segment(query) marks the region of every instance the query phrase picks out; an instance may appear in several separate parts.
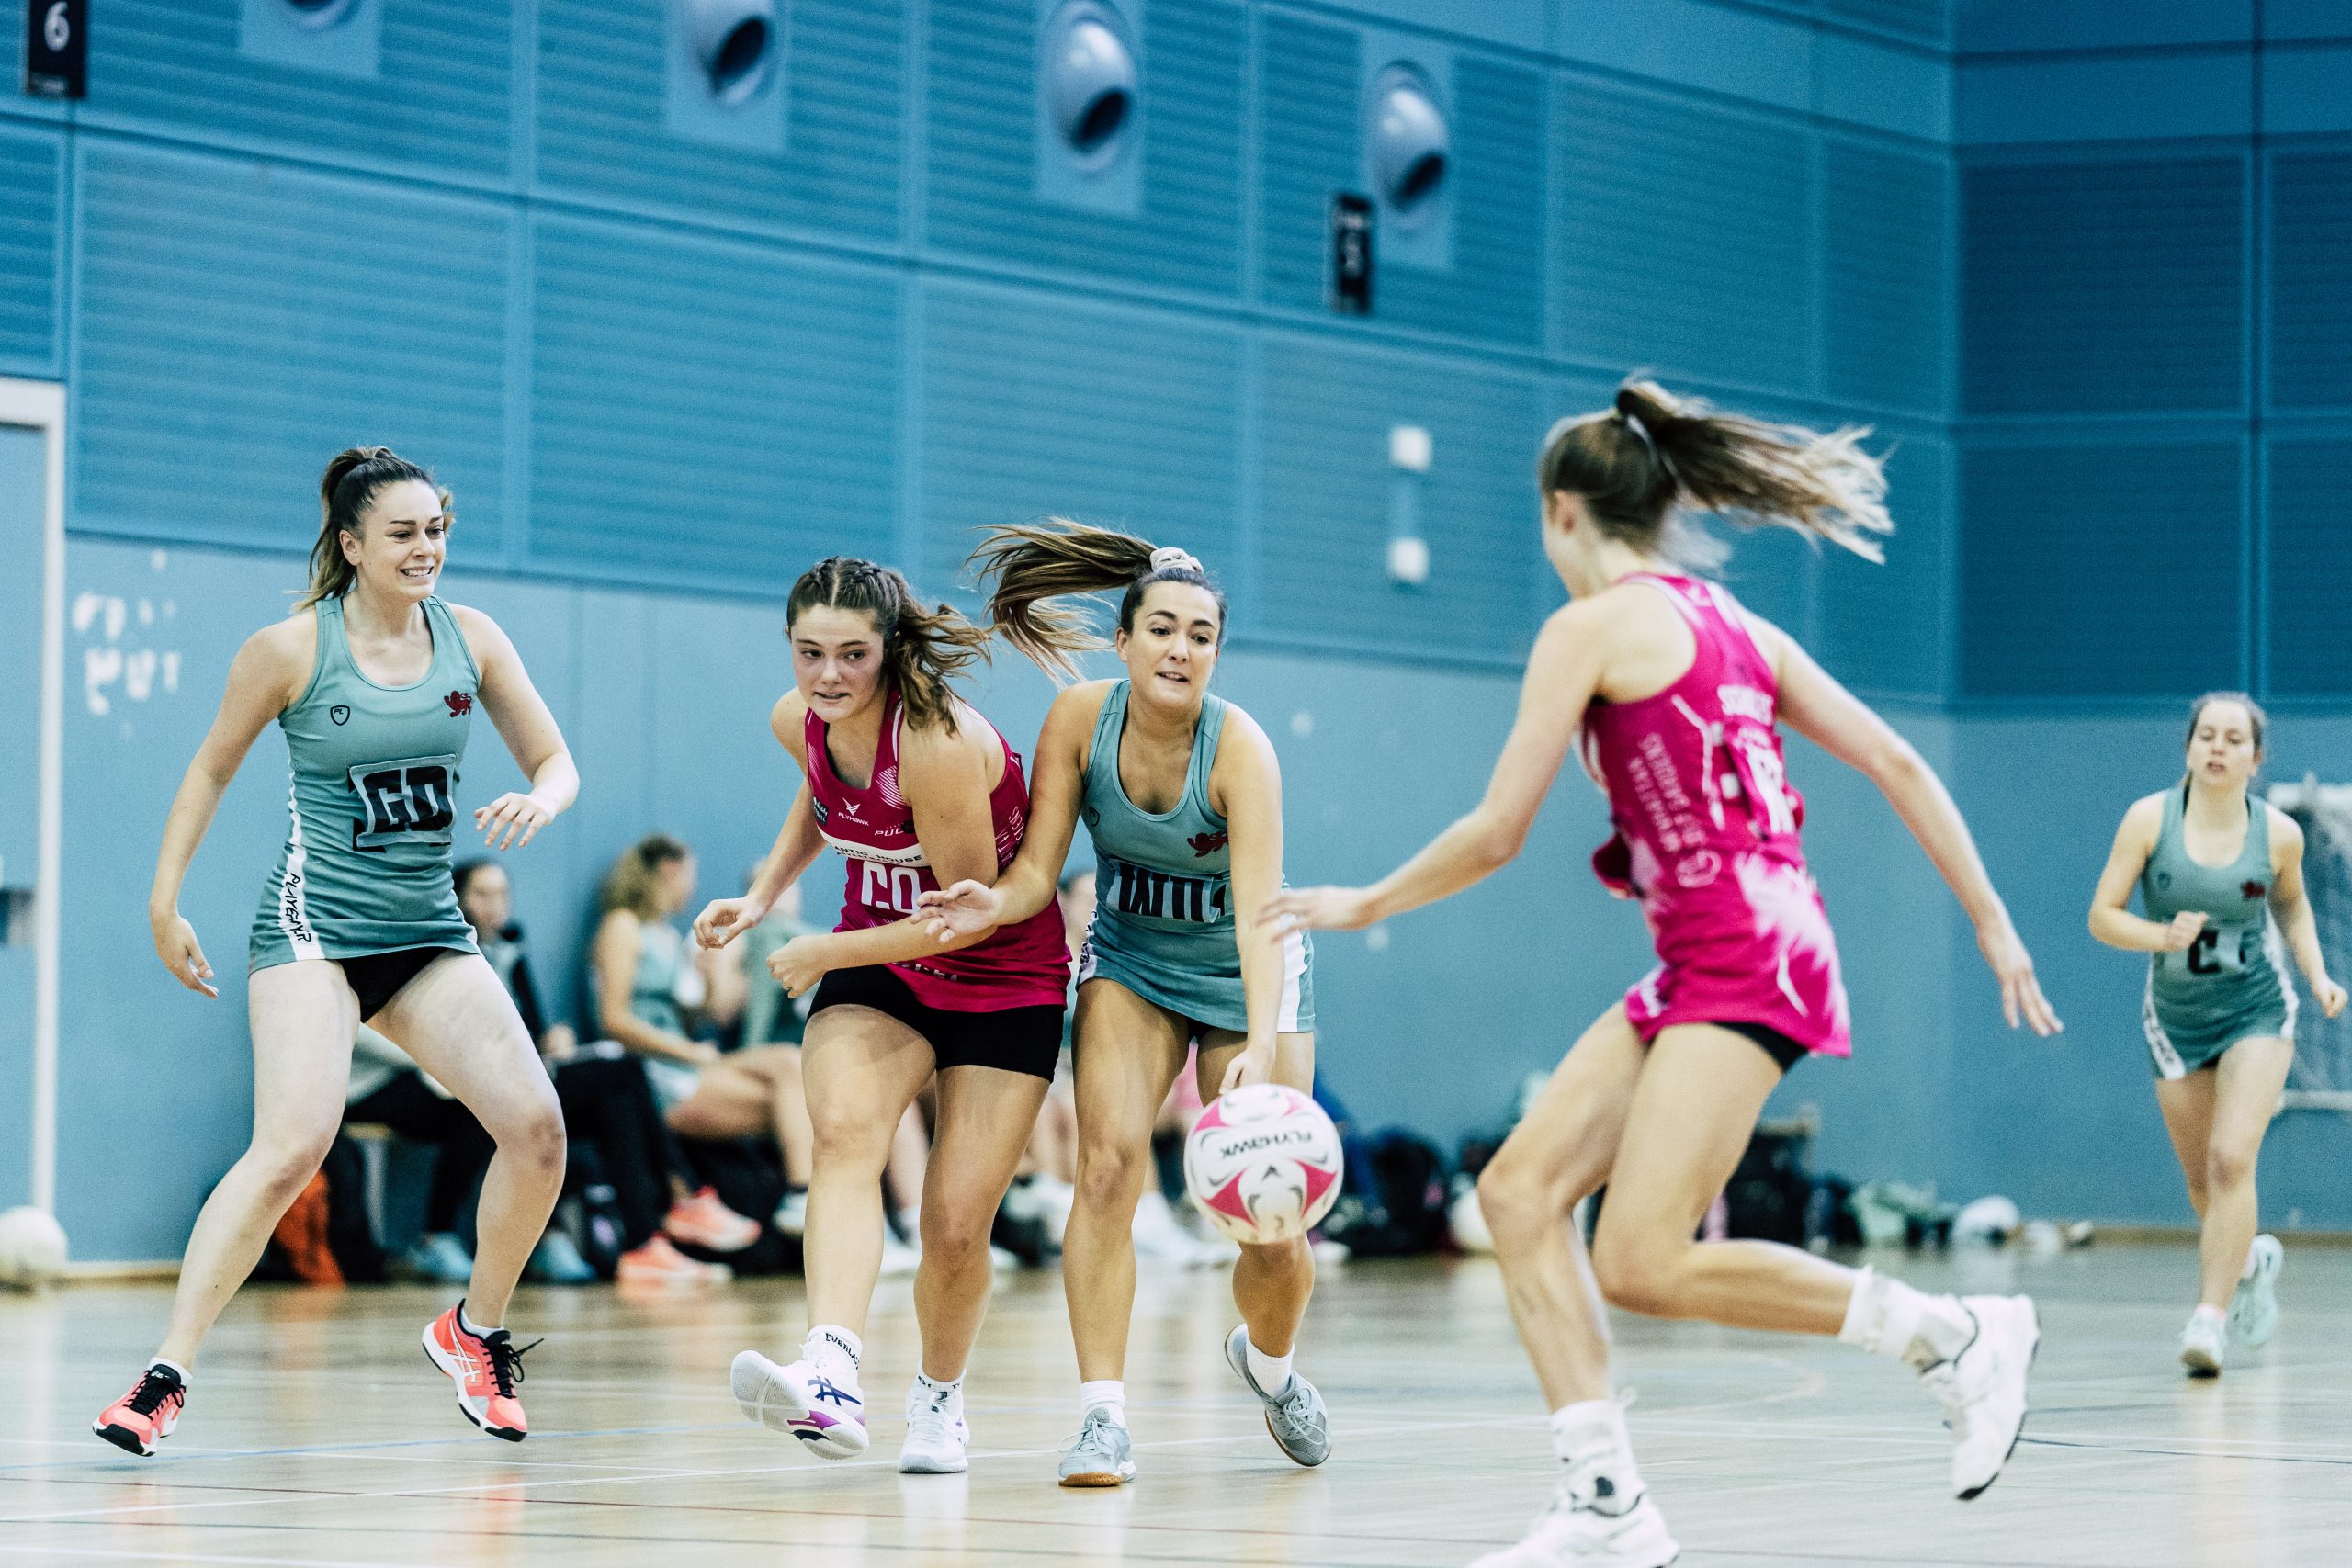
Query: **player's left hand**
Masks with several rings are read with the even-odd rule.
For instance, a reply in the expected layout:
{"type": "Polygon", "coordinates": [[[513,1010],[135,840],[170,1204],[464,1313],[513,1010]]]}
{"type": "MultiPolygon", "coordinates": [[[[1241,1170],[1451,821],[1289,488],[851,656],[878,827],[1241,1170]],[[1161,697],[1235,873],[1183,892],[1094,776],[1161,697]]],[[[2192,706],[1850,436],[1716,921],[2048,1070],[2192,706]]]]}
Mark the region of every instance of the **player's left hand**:
{"type": "Polygon", "coordinates": [[[2315,998],[2324,1017],[2333,1020],[2344,1011],[2347,999],[2346,988],[2330,979],[2324,978],[2313,987],[2315,998]]]}
{"type": "Polygon", "coordinates": [[[1221,1095],[1239,1087],[1269,1081],[1276,1060],[1275,1042],[1267,1040],[1250,1042],[1229,1062],[1216,1092],[1221,1095]]]}
{"type": "Polygon", "coordinates": [[[552,820],[554,813],[527,793],[511,792],[474,811],[475,829],[483,832],[485,845],[501,851],[527,844],[539,828],[552,820]]]}
{"type": "Polygon", "coordinates": [[[812,933],[795,937],[768,957],[767,969],[789,997],[797,998],[814,987],[832,967],[827,953],[827,933],[812,933]]]}
{"type": "Polygon", "coordinates": [[[2001,986],[2003,1015],[2010,1027],[2018,1027],[2021,1021],[2043,1037],[2062,1032],[2064,1026],[2040,987],[2031,958],[2015,930],[2004,920],[1997,926],[1979,931],[1979,949],[2001,986]]]}
{"type": "Polygon", "coordinates": [[[1363,888],[1319,886],[1284,889],[1265,903],[1259,918],[1276,937],[1307,930],[1356,930],[1375,922],[1368,891],[1363,888]]]}

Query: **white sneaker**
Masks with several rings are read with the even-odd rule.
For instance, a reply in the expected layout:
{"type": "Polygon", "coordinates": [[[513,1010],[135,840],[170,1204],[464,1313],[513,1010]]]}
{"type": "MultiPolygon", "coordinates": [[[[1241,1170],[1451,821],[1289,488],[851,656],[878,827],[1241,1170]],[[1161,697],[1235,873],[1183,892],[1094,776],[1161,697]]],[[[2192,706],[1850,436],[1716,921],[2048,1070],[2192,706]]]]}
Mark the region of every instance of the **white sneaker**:
{"type": "Polygon", "coordinates": [[[788,1189],[772,1215],[772,1225],[781,1235],[797,1238],[805,1235],[807,1218],[808,1198],[807,1189],[788,1189]]]}
{"type": "Polygon", "coordinates": [[[913,1275],[920,1267],[922,1253],[919,1246],[900,1239],[897,1233],[886,1224],[883,1235],[880,1271],[880,1278],[901,1278],[913,1275]]]}
{"type": "Polygon", "coordinates": [[[897,1468],[903,1474],[953,1474],[967,1472],[969,1434],[959,1393],[946,1390],[926,1396],[920,1382],[910,1387],[906,1407],[907,1429],[897,1468]]]}
{"type": "Polygon", "coordinates": [[[2179,1359],[2191,1378],[2216,1378],[2222,1373],[2225,1350],[2226,1321],[2222,1316],[2200,1309],[2192,1314],[2180,1337],[2179,1359]]]}
{"type": "Polygon", "coordinates": [[[869,1441],[861,1397],[855,1386],[840,1386],[804,1359],[782,1367],[755,1351],[746,1350],[735,1357],[730,1369],[730,1390],[746,1419],[799,1438],[809,1452],[829,1459],[851,1458],[866,1450],[869,1441]]]}
{"type": "Polygon", "coordinates": [[[1976,1322],[1977,1335],[1958,1356],[1927,1370],[1920,1376],[1941,1402],[1955,1442],[1951,1473],[1954,1493],[1963,1501],[1977,1496],[1995,1481],[2017,1443],[2028,1408],[2027,1380],[2039,1338],[2038,1315],[2030,1297],[1970,1296],[1961,1302],[1976,1322]]]}
{"type": "Polygon", "coordinates": [[[2262,1346],[2271,1338],[2278,1325],[2278,1312],[2275,1285],[2283,1262],[2283,1248],[2275,1235],[2258,1235],[2252,1245],[2253,1271],[2241,1280],[2234,1292],[2228,1311],[2229,1335],[2249,1348],[2262,1346]]]}
{"type": "Polygon", "coordinates": [[[1136,1258],[1173,1263],[1188,1268],[1210,1266],[1238,1258],[1238,1248],[1230,1243],[1204,1241],[1186,1227],[1165,1195],[1155,1189],[1147,1189],[1140,1200],[1130,1229],[1136,1258]]]}
{"type": "Polygon", "coordinates": [[[1469,1568],[1667,1568],[1679,1555],[1679,1545],[1668,1532],[1658,1511],[1645,1491],[1630,1506],[1604,1513],[1616,1501],[1607,1494],[1611,1483],[1605,1476],[1580,1476],[1573,1470],[1556,1489],[1551,1505],[1524,1539],[1512,1547],[1477,1558],[1469,1568]]]}

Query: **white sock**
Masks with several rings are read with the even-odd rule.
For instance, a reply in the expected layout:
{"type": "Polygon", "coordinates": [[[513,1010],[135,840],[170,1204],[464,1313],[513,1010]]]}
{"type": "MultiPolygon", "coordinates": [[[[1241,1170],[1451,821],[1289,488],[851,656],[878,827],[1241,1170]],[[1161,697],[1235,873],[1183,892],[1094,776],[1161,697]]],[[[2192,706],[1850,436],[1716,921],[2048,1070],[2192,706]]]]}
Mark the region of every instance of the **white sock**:
{"type": "Polygon", "coordinates": [[[859,1362],[863,1348],[860,1337],[842,1326],[829,1325],[813,1325],[803,1344],[803,1359],[832,1382],[854,1392],[859,1388],[859,1362]]]}
{"type": "Polygon", "coordinates": [[[936,1380],[919,1371],[915,1382],[915,1386],[923,1399],[933,1402],[935,1407],[952,1416],[961,1416],[962,1410],[962,1378],[948,1380],[936,1380]]]}
{"type": "Polygon", "coordinates": [[[1555,1453],[1565,1466],[1589,1466],[1595,1476],[1595,1491],[1602,1513],[1612,1513],[1640,1498],[1644,1487],[1634,1457],[1622,1405],[1611,1398],[1570,1404],[1553,1412],[1550,1420],[1555,1453]]]}
{"type": "Polygon", "coordinates": [[[1860,1271],[1838,1338],[1873,1354],[1899,1359],[1921,1371],[1958,1356],[1973,1341],[1977,1328],[1973,1318],[1954,1296],[1929,1296],[1867,1267],[1860,1271]]]}
{"type": "Polygon", "coordinates": [[[1120,1380],[1098,1380],[1080,1382],[1080,1393],[1081,1424],[1097,1408],[1106,1409],[1115,1424],[1125,1427],[1125,1393],[1124,1382],[1120,1380]]]}
{"type": "Polygon", "coordinates": [[[459,1327],[465,1332],[477,1337],[485,1337],[488,1334],[498,1331],[496,1325],[485,1327],[475,1323],[465,1311],[462,1301],[458,1308],[459,1327]]]}
{"type": "Polygon", "coordinates": [[[1245,1359],[1251,1376],[1266,1396],[1278,1398],[1289,1389],[1293,1377],[1291,1354],[1275,1357],[1263,1353],[1245,1335],[1245,1359]]]}
{"type": "Polygon", "coordinates": [[[2218,1325],[2226,1324],[2226,1314],[2223,1308],[2212,1304],[2200,1303],[2194,1310],[2192,1315],[2192,1322],[2200,1319],[2209,1319],[2218,1325]]]}
{"type": "Polygon", "coordinates": [[[187,1370],[176,1363],[159,1356],[152,1359],[149,1364],[151,1368],[160,1368],[167,1370],[176,1374],[184,1387],[190,1382],[187,1370]]]}

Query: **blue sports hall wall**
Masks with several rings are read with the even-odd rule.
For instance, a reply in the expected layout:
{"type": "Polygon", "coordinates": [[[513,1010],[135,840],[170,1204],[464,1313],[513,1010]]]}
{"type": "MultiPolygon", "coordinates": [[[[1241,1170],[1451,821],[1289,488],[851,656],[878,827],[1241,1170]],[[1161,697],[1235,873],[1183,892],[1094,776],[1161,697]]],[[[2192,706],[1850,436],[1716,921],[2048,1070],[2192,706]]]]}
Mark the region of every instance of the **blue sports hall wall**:
{"type": "MultiPolygon", "coordinates": [[[[944,594],[978,525],[1055,511],[1200,551],[1234,591],[1234,645],[1219,680],[1283,749],[1294,881],[1374,875],[1474,799],[1514,705],[1518,659],[1559,593],[1536,545],[1531,460],[1552,418],[1599,405],[1627,369],[1780,418],[1871,424],[1892,447],[1898,533],[1883,568],[1753,537],[1729,568],[1735,591],[1801,636],[1947,770],[2075,1028],[2062,1045],[2008,1040],[1950,898],[1868,784],[1798,745],[1815,855],[1844,938],[1860,1039],[1854,1064],[1807,1066],[1781,1096],[1822,1111],[1818,1164],[2120,1219],[2185,1219],[2139,1059],[2130,961],[2089,945],[2080,917],[2114,816],[2165,776],[2176,699],[2229,681],[2337,712],[2352,675],[2315,643],[2327,610],[2299,563],[2342,546],[2328,506],[2352,444],[2337,207],[2352,199],[2352,143],[2334,123],[2346,55],[2319,7],[2269,0],[2263,40],[2226,6],[2053,6],[1930,0],[1110,0],[1134,36],[1140,89],[1124,184],[1077,189],[1040,152],[1035,0],[791,0],[776,73],[731,118],[680,97],[666,0],[359,0],[334,36],[272,33],[264,0],[107,0],[82,104],[0,99],[0,371],[69,388],[69,676],[61,1208],[82,1257],[164,1258],[246,1133],[250,1087],[237,956],[280,826],[282,744],[258,745],[191,875],[186,906],[228,983],[218,1004],[183,994],[148,954],[141,908],[164,809],[239,641],[298,586],[326,454],[379,440],[434,465],[459,505],[449,590],[505,623],[567,728],[587,780],[581,806],[514,864],[539,962],[568,974],[604,864],[650,828],[695,841],[707,890],[729,884],[765,844],[793,781],[763,717],[785,679],[778,608],[798,570],[835,550],[887,558],[944,594]],[[1391,65],[1414,71],[1447,113],[1453,160],[1434,220],[1381,233],[1372,314],[1338,316],[1325,303],[1330,199],[1363,187],[1365,84],[1391,65]],[[1419,591],[1386,580],[1395,424],[1432,433],[1418,503],[1434,566],[1419,591]],[[173,1133],[117,1153],[161,1080],[172,1084],[173,1133]],[[2184,561],[2216,584],[2211,610],[2171,602],[2184,561]]],[[[1566,778],[1522,863],[1470,897],[1319,949],[1325,1066],[1360,1113],[1452,1139],[1489,1122],[1646,964],[1640,922],[1589,879],[1600,803],[1566,778]]],[[[2282,1133],[2268,1175],[2275,1207],[2352,1224],[2352,1200],[2323,1179],[2333,1125],[2282,1133]]],[[[986,680],[989,711],[1026,748],[1049,688],[1009,660],[986,680]]],[[[2287,714],[2280,748],[2325,770],[2342,730],[2287,714]]]]}

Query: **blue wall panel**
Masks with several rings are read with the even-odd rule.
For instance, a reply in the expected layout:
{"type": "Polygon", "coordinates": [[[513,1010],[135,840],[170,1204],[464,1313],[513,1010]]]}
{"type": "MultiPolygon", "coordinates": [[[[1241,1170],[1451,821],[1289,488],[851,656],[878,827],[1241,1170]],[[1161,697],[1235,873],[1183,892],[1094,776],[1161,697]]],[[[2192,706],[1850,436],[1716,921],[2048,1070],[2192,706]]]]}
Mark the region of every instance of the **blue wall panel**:
{"type": "Polygon", "coordinates": [[[1865,693],[1936,699],[1946,695],[1952,619],[1951,601],[1953,521],[1950,510],[1953,459],[1950,446],[1931,440],[1906,438],[1895,444],[1887,466],[1889,507],[1897,528],[1884,542],[1885,562],[1876,565],[1839,548],[1822,549],[1814,651],[1832,675],[1865,693]]]}
{"type": "Polygon", "coordinates": [[[1035,13],[1030,6],[990,0],[934,0],[930,16],[928,237],[933,245],[1032,265],[1228,296],[1239,291],[1241,145],[1248,29],[1247,12],[1223,0],[1153,0],[1148,10],[1138,53],[1142,143],[1141,210],[1134,215],[1085,211],[1036,199],[1035,13]]]}
{"type": "Polygon", "coordinates": [[[240,0],[116,0],[101,7],[91,29],[87,116],[99,123],[121,122],[209,142],[375,166],[398,166],[428,177],[497,180],[509,172],[512,26],[506,0],[397,0],[382,8],[379,75],[368,78],[300,69],[240,53],[240,0]]]}
{"type": "Polygon", "coordinates": [[[1868,406],[1940,415],[1946,409],[1950,339],[1952,335],[1951,280],[1951,230],[1947,164],[1831,138],[1822,147],[1823,389],[1828,395],[1868,406]]]}
{"type": "Polygon", "coordinates": [[[551,0],[538,8],[537,175],[540,189],[565,197],[728,221],[807,226],[863,239],[889,239],[898,230],[902,146],[901,107],[906,23],[898,0],[797,0],[790,6],[786,141],[781,152],[754,152],[683,138],[667,128],[664,116],[666,0],[551,0]]]}
{"type": "Polygon", "coordinates": [[[494,204],[231,160],[89,141],[80,151],[79,322],[74,365],[75,526],[164,537],[286,546],[315,535],[317,477],[334,451],[354,444],[388,443],[454,488],[469,547],[494,555],[502,541],[505,313],[511,223],[494,204]]]}
{"type": "Polygon", "coordinates": [[[1949,43],[1951,29],[1953,0],[1820,0],[1822,16],[1839,22],[1864,27],[1921,43],[1940,47],[1949,43]]]}
{"type": "Polygon", "coordinates": [[[2269,400],[2275,407],[2298,408],[2352,405],[2352,152],[2280,153],[2272,159],[2270,194],[2269,400]]]}
{"type": "Polygon", "coordinates": [[[1628,92],[1570,77],[1557,88],[1562,126],[1553,143],[1561,170],[1552,241],[1557,266],[1554,335],[1556,350],[1573,358],[1795,391],[1811,389],[1814,204],[1805,137],[1792,126],[1691,102],[1628,92]]]}
{"type": "Polygon", "coordinates": [[[2245,166],[2231,156],[1972,166],[1962,175],[1963,288],[1965,297],[1964,407],[1974,413],[2234,409],[2243,406],[2245,166]]]}
{"type": "Polygon", "coordinates": [[[1057,513],[1193,550],[1227,583],[1239,578],[1241,343],[1232,329],[1193,318],[1079,302],[1045,293],[941,283],[927,288],[922,307],[922,515],[918,585],[933,594],[948,591],[984,526],[1057,513]]]}
{"type": "Polygon", "coordinates": [[[2179,440],[2163,444],[1974,447],[1964,454],[1961,476],[1960,685],[1966,696],[2004,698],[2170,696],[2239,683],[2245,583],[2242,543],[2244,455],[2237,442],[2179,440]]]}
{"type": "Polygon", "coordinates": [[[36,128],[0,125],[0,368],[30,374],[53,374],[57,353],[58,320],[57,283],[62,231],[59,200],[62,137],[36,128]]]}
{"type": "Polygon", "coordinates": [[[2345,638],[2346,588],[2352,581],[2352,525],[2347,525],[2346,497],[2352,492],[2352,435],[2339,434],[2330,439],[2275,439],[2268,448],[2267,691],[2306,697],[2352,698],[2352,657],[2347,657],[2345,638]]]}
{"type": "Polygon", "coordinates": [[[883,268],[812,261],[763,247],[610,223],[548,218],[537,224],[531,426],[532,558],[580,573],[698,584],[741,593],[782,595],[809,561],[834,551],[886,549],[895,512],[899,283],[883,268]]]}
{"type": "Polygon", "coordinates": [[[1542,553],[1531,469],[1545,427],[1543,389],[1535,378],[1480,365],[1280,336],[1265,344],[1257,462],[1264,487],[1259,508],[1266,547],[1259,562],[1263,634],[1381,657],[1409,649],[1415,660],[1435,655],[1498,661],[1522,657],[1536,627],[1536,604],[1561,599],[1542,553]],[[1385,574],[1390,498],[1389,432],[1397,423],[1423,426],[1433,437],[1433,462],[1419,500],[1419,521],[1432,555],[1429,582],[1419,589],[1398,589],[1385,574]]]}
{"type": "Polygon", "coordinates": [[[1330,264],[1329,209],[1335,191],[1360,191],[1360,42],[1355,29],[1272,10],[1262,17],[1260,64],[1261,167],[1261,293],[1265,301],[1307,311],[1326,309],[1330,264]]]}

